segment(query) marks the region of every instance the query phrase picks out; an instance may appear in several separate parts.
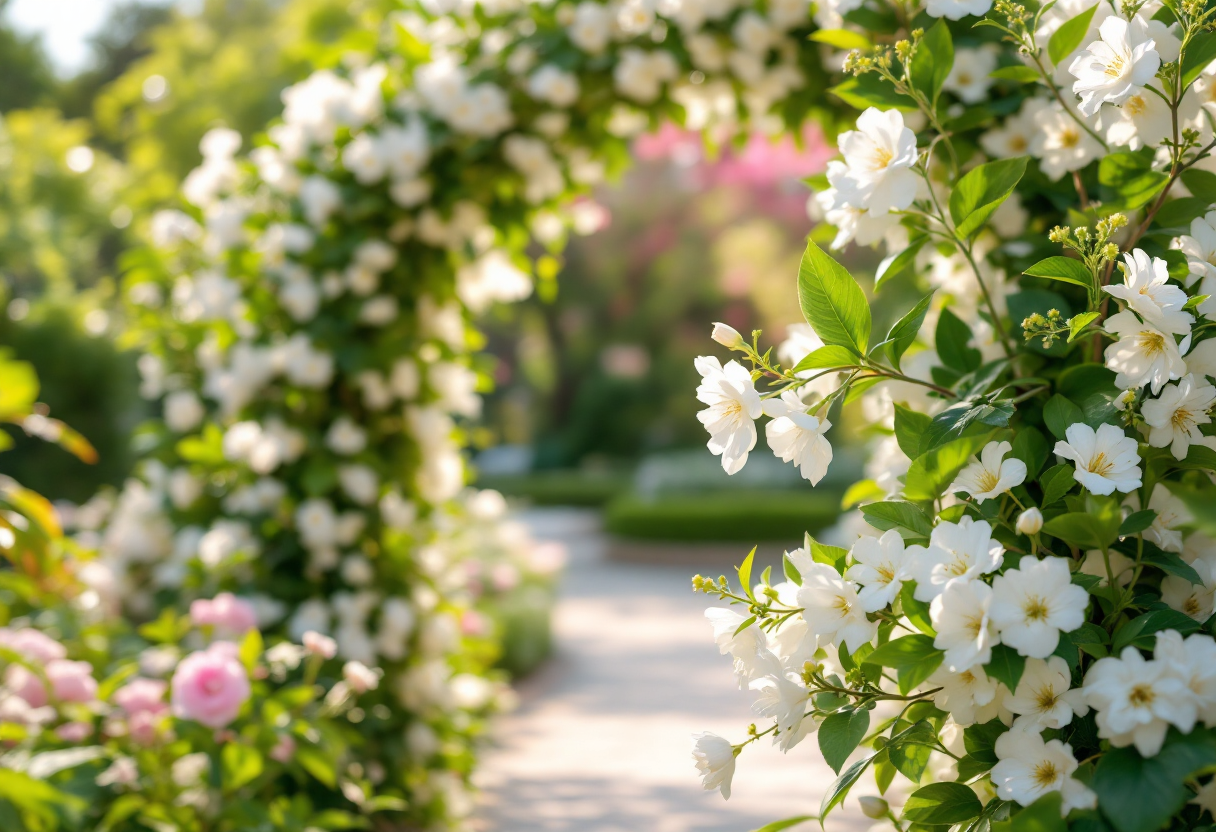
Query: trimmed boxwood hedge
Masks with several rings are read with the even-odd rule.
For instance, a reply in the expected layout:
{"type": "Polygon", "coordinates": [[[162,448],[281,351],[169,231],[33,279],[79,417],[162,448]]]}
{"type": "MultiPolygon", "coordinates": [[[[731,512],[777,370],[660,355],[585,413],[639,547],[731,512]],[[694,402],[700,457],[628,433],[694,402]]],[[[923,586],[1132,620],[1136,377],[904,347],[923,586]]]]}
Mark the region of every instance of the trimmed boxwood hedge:
{"type": "Polygon", "coordinates": [[[608,505],[605,518],[605,530],[617,536],[637,539],[687,541],[793,541],[801,539],[805,532],[815,533],[835,522],[839,515],[841,495],[834,491],[764,491],[756,490],[682,495],[646,500],[633,495],[622,496],[608,505]]]}

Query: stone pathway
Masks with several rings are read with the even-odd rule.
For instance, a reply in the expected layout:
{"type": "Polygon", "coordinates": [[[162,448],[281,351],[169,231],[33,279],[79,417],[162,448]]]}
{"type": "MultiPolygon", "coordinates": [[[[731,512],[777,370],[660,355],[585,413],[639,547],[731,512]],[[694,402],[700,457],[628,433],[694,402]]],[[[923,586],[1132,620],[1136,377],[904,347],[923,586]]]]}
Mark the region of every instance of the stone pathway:
{"type": "MultiPolygon", "coordinates": [[[[719,655],[703,613],[708,599],[691,594],[689,579],[695,568],[622,564],[603,558],[605,546],[594,512],[563,510],[530,511],[526,517],[538,537],[566,542],[571,555],[554,621],[558,653],[548,665],[520,685],[521,708],[498,724],[495,747],[486,756],[478,781],[484,791],[478,826],[487,832],[747,832],[775,819],[816,812],[822,794],[835,776],[820,759],[814,738],[785,755],[762,741],[741,755],[731,800],[702,790],[690,754],[692,732],[709,730],[735,740],[742,738],[751,719],[749,694],[734,688],[729,659],[719,655]]],[[[829,821],[830,830],[861,830],[869,825],[850,798],[847,809],[829,821]]],[[[796,831],[818,829],[812,821],[796,831]]]]}

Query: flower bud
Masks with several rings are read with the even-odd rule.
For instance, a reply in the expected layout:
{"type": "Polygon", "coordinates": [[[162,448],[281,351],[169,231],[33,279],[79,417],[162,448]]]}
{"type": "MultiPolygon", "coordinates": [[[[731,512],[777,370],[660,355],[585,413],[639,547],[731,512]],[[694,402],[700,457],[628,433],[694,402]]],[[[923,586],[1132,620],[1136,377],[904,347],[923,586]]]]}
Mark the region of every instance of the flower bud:
{"type": "Polygon", "coordinates": [[[1041,511],[1035,507],[1031,507],[1020,514],[1016,522],[1016,529],[1021,534],[1030,536],[1038,534],[1043,525],[1043,517],[1041,511]]]}
{"type": "Polygon", "coordinates": [[[885,799],[875,796],[863,796],[858,798],[863,814],[867,817],[873,819],[881,819],[886,817],[889,811],[889,805],[885,799]]]}
{"type": "Polygon", "coordinates": [[[714,325],[711,336],[714,341],[730,349],[740,349],[744,347],[745,343],[742,335],[736,330],[728,325],[717,321],[714,325]]]}

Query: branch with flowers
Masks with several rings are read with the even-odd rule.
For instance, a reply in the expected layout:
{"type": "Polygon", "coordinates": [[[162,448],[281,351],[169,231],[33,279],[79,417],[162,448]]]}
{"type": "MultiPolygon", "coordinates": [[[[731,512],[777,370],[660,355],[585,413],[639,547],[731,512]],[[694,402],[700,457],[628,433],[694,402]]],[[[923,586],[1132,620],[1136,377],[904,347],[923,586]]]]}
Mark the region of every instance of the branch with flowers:
{"type": "Polygon", "coordinates": [[[832,534],[784,554],[782,575],[752,575],[753,550],[732,580],[694,577],[693,588],[727,604],[707,610],[716,642],[769,727],[752,725],[740,744],[709,734],[696,735],[693,754],[706,786],[726,795],[744,747],[767,735],[785,752],[813,735],[836,778],[815,810],[821,822],[854,791],[865,814],[903,831],[926,828],[1140,832],[1205,828],[1216,821],[1216,518],[1215,341],[1210,296],[1216,288],[1216,182],[1211,94],[1216,46],[1212,9],[1201,3],[1026,7],[982,2],[895,9],[888,36],[848,56],[838,91],[864,111],[840,144],[814,199],[837,232],[833,249],[855,242],[887,247],[874,289],[913,282],[925,296],[877,339],[866,292],[847,270],[810,240],[798,276],[798,296],[808,329],[775,353],[719,324],[712,337],[743,360],[698,359],[700,418],[726,471],[740,471],[757,442],[760,417],[772,452],[817,484],[833,461],[828,429],[846,408],[862,410],[875,446],[867,474],[844,498],[855,509],[832,534]]]}

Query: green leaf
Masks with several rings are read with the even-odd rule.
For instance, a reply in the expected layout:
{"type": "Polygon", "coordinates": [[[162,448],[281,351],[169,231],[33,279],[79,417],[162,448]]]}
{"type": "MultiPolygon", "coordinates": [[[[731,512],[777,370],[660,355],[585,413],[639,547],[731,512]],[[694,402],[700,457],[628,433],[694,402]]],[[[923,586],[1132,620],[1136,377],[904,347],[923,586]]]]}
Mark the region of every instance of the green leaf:
{"type": "Polygon", "coordinates": [[[1182,308],[1185,310],[1195,309],[1205,303],[1212,295],[1196,295],[1189,298],[1182,308]]]}
{"type": "Polygon", "coordinates": [[[1018,432],[1012,442],[1011,455],[1025,463],[1027,467],[1027,479],[1035,479],[1047,459],[1050,448],[1042,433],[1036,428],[1032,426],[1023,426],[1018,432]]]}
{"type": "Polygon", "coordinates": [[[741,566],[737,568],[737,573],[741,588],[750,598],[752,594],[751,577],[751,573],[755,554],[758,547],[753,547],[743,562],[741,566]]]}
{"type": "Polygon", "coordinates": [[[1028,158],[1024,156],[986,163],[971,170],[961,178],[950,195],[949,209],[959,237],[966,239],[978,233],[1012,192],[1024,174],[1028,158]]]}
{"type": "Polygon", "coordinates": [[[979,350],[969,346],[973,334],[968,326],[948,309],[943,309],[939,317],[935,335],[936,349],[944,365],[962,374],[972,372],[980,366],[982,356],[979,350]]]}
{"type": "Polygon", "coordinates": [[[914,502],[929,501],[938,499],[972,457],[990,441],[994,441],[1007,435],[1009,431],[997,430],[986,434],[967,436],[954,440],[931,450],[914,459],[905,478],[904,497],[914,502]]]}
{"type": "Polygon", "coordinates": [[[1106,550],[1117,540],[1121,516],[1118,504],[1114,499],[1088,497],[1084,511],[1072,511],[1049,519],[1043,526],[1043,532],[1083,549],[1095,548],[1106,550]]]}
{"type": "Polygon", "coordinates": [[[964,729],[964,746],[969,756],[979,761],[994,764],[999,761],[995,751],[995,743],[998,737],[1005,733],[1008,729],[998,718],[986,723],[969,726],[964,729]]]}
{"type": "Polygon", "coordinates": [[[1004,683],[1011,693],[1015,691],[1023,673],[1026,659],[1009,646],[1002,644],[992,647],[992,658],[984,667],[986,675],[1004,683]]]}
{"type": "Polygon", "coordinates": [[[915,823],[927,825],[951,825],[969,820],[979,815],[984,808],[972,788],[958,782],[941,782],[930,784],[918,789],[910,795],[903,809],[902,817],[915,823]]]}
{"type": "Polygon", "coordinates": [[[244,745],[237,741],[230,741],[222,747],[221,758],[224,786],[226,790],[236,790],[256,779],[263,772],[264,764],[261,754],[254,748],[244,745]]]}
{"type": "Polygon", "coordinates": [[[1055,394],[1046,404],[1043,411],[1043,418],[1049,429],[1056,438],[1060,440],[1066,439],[1066,430],[1071,425],[1085,422],[1084,414],[1080,407],[1060,394],[1055,394]]]}
{"type": "Polygon", "coordinates": [[[914,87],[925,95],[931,103],[935,105],[943,85],[953,66],[954,54],[952,39],[944,20],[940,19],[925,32],[914,53],[910,67],[910,79],[914,87]]]}
{"type": "Polygon", "coordinates": [[[904,501],[889,501],[868,504],[861,507],[862,513],[870,524],[876,528],[885,531],[891,529],[905,529],[920,537],[929,537],[932,532],[932,521],[920,507],[904,501]]]}
{"type": "Polygon", "coordinates": [[[798,286],[800,306],[804,316],[825,344],[844,346],[860,357],[866,354],[871,328],[871,315],[867,299],[860,286],[844,268],[809,240],[800,265],[798,286]]]}
{"type": "Polygon", "coordinates": [[[1201,32],[1191,38],[1182,57],[1182,88],[1184,89],[1196,81],[1206,68],[1216,57],[1216,34],[1209,32],[1201,32]]]}
{"type": "Polygon", "coordinates": [[[24,361],[13,360],[6,354],[0,354],[0,419],[11,420],[25,416],[31,412],[39,393],[39,382],[33,365],[24,361]]]}
{"type": "Polygon", "coordinates": [[[1086,312],[1074,316],[1069,319],[1069,334],[1066,343],[1072,343],[1085,329],[1088,325],[1099,317],[1100,312],[1086,312]]]}
{"type": "Polygon", "coordinates": [[[336,785],[337,776],[334,765],[327,756],[317,749],[312,747],[301,746],[297,748],[292,760],[298,764],[313,777],[327,787],[332,788],[336,785]]]}
{"type": "Polygon", "coordinates": [[[922,720],[902,732],[886,746],[889,759],[896,769],[914,783],[918,783],[927,767],[932,750],[932,745],[936,744],[937,738],[930,722],[922,720]]]}
{"type": "Polygon", "coordinates": [[[1185,782],[1199,772],[1216,764],[1216,738],[1206,731],[1199,731],[1183,736],[1171,731],[1164,747],[1155,757],[1144,759],[1131,747],[1110,749],[1101,756],[1090,784],[1098,796],[1099,809],[1118,832],[1155,832],[1166,824],[1192,796],[1185,782]]]}
{"type": "Polygon", "coordinates": [[[1181,178],[1183,183],[1193,196],[1206,200],[1211,204],[1216,202],[1216,174],[1193,166],[1182,173],[1181,178]]]}
{"type": "Polygon", "coordinates": [[[990,73],[988,77],[999,80],[1007,80],[1022,83],[1037,83],[1040,79],[1040,75],[1036,70],[1030,67],[1022,65],[1015,65],[1000,68],[990,73]]]}
{"type": "Polygon", "coordinates": [[[886,339],[888,343],[886,349],[894,368],[899,369],[901,360],[906,351],[915,341],[922,326],[933,295],[931,292],[921,300],[890,329],[886,339]]]}
{"type": "Polygon", "coordinates": [[[849,756],[853,753],[867,733],[870,722],[869,711],[862,709],[857,710],[843,710],[829,715],[823,722],[818,731],[819,746],[825,760],[837,775],[849,756]]]}
{"type": "Polygon", "coordinates": [[[1169,200],[1157,213],[1154,218],[1154,224],[1159,228],[1173,228],[1188,229],[1194,219],[1204,216],[1210,206],[1207,200],[1195,197],[1183,197],[1169,200]]]}
{"type": "Polygon", "coordinates": [[[814,562],[821,563],[831,566],[843,575],[846,560],[848,556],[848,549],[818,543],[808,537],[809,548],[814,562]]]}
{"type": "Polygon", "coordinates": [[[1039,481],[1044,493],[1042,507],[1048,507],[1061,499],[1077,485],[1075,477],[1075,466],[1070,464],[1061,464],[1053,467],[1043,474],[1039,481]]]}
{"type": "Polygon", "coordinates": [[[880,264],[876,274],[874,290],[876,293],[889,282],[897,279],[905,274],[914,274],[917,255],[924,245],[928,238],[926,237],[914,242],[894,255],[885,258],[880,264]]]}
{"type": "Polygon", "coordinates": [[[884,110],[893,108],[907,111],[916,109],[916,103],[909,97],[897,93],[891,84],[881,78],[875,73],[869,73],[858,76],[848,77],[839,84],[829,89],[829,92],[839,98],[850,106],[862,111],[870,107],[876,107],[884,110]]]}
{"type": "Polygon", "coordinates": [[[1128,536],[1138,534],[1151,526],[1157,516],[1157,512],[1150,509],[1145,509],[1131,514],[1124,519],[1119,528],[1118,533],[1120,537],[1128,536]]]}
{"type": "Polygon", "coordinates": [[[916,581],[909,581],[902,584],[900,596],[901,605],[903,613],[915,627],[927,636],[934,637],[936,633],[931,621],[929,603],[920,601],[915,599],[916,581]]]}
{"type": "Polygon", "coordinates": [[[1054,791],[1046,794],[1027,807],[1023,808],[1006,821],[997,821],[992,823],[992,832],[1066,832],[1070,825],[1063,819],[1062,804],[1062,792],[1054,791]]]}
{"type": "Polygon", "coordinates": [[[1078,260],[1063,256],[1052,256],[1040,261],[1023,272],[1025,275],[1061,281],[1088,288],[1093,285],[1093,278],[1088,269],[1078,260]]]}
{"type": "Polygon", "coordinates": [[[829,29],[812,32],[807,39],[816,42],[823,43],[841,50],[864,49],[870,48],[873,44],[864,35],[850,30],[842,29],[829,29]]]}
{"type": "Polygon", "coordinates": [[[769,823],[752,831],[753,832],[780,832],[807,821],[818,819],[814,816],[810,815],[802,815],[769,823]]]}
{"type": "Polygon", "coordinates": [[[934,448],[951,439],[964,435],[969,428],[985,425],[993,427],[1001,427],[1007,425],[1014,412],[1014,406],[1007,401],[965,400],[950,406],[933,417],[928,430],[922,440],[926,448],[934,448]]]}
{"type": "Polygon", "coordinates": [[[894,429],[898,444],[902,451],[911,459],[917,458],[922,452],[922,445],[923,439],[932,421],[932,417],[910,409],[898,403],[895,406],[894,429]]]}
{"type": "Polygon", "coordinates": [[[941,663],[944,653],[933,646],[933,639],[925,635],[913,634],[890,641],[879,647],[865,659],[867,663],[896,669],[898,673],[898,681],[901,692],[905,694],[929,677],[941,663]]]}
{"type": "Polygon", "coordinates": [[[863,502],[883,499],[886,495],[886,491],[881,488],[873,479],[864,479],[853,483],[846,491],[841,501],[841,510],[847,510],[854,507],[863,502]]]}
{"type": "Polygon", "coordinates": [[[1057,65],[1079,47],[1088,30],[1098,4],[1095,5],[1064,23],[1051,37],[1048,44],[1048,54],[1052,62],[1057,65]]]}
{"type": "Polygon", "coordinates": [[[209,423],[204,426],[202,435],[182,438],[177,444],[176,452],[184,461],[197,463],[207,466],[217,466],[223,464],[224,460],[223,443],[223,433],[218,426],[213,423],[209,423]]]}
{"type": "Polygon", "coordinates": [[[1168,178],[1166,174],[1152,168],[1153,154],[1138,152],[1115,152],[1102,157],[1099,166],[1099,183],[1114,192],[1113,201],[1126,211],[1137,208],[1147,203],[1161,190],[1168,178]]]}
{"type": "Polygon", "coordinates": [[[801,359],[791,372],[797,373],[814,370],[827,369],[839,367],[852,367],[858,365],[858,359],[854,354],[844,347],[836,345],[826,345],[813,351],[801,359]]]}
{"type": "Polygon", "coordinates": [[[1172,609],[1165,608],[1147,612],[1125,623],[1115,631],[1112,637],[1111,650],[1112,654],[1117,654],[1130,644],[1145,649],[1152,649],[1156,642],[1155,634],[1166,629],[1176,630],[1184,636],[1196,632],[1201,625],[1185,614],[1172,609]]]}
{"type": "Polygon", "coordinates": [[[263,638],[259,630],[255,628],[249,630],[242,641],[239,652],[239,657],[246,670],[252,673],[256,667],[264,648],[263,638]]]}
{"type": "Polygon", "coordinates": [[[822,825],[832,808],[840,804],[847,795],[852,786],[859,779],[876,755],[872,755],[854,763],[834,781],[822,799],[819,819],[822,825]]]}
{"type": "MultiPolygon", "coordinates": [[[[1204,582],[1196,570],[1176,553],[1162,551],[1154,547],[1150,549],[1147,542],[1141,555],[1144,563],[1155,567],[1167,573],[1184,579],[1195,585],[1203,585],[1204,582]]],[[[1130,515],[1128,520],[1137,515],[1130,515]]],[[[1120,535],[1124,534],[1121,526],[1120,535]]],[[[1135,514],[1143,514],[1146,512],[1138,512],[1135,514]]]]}

